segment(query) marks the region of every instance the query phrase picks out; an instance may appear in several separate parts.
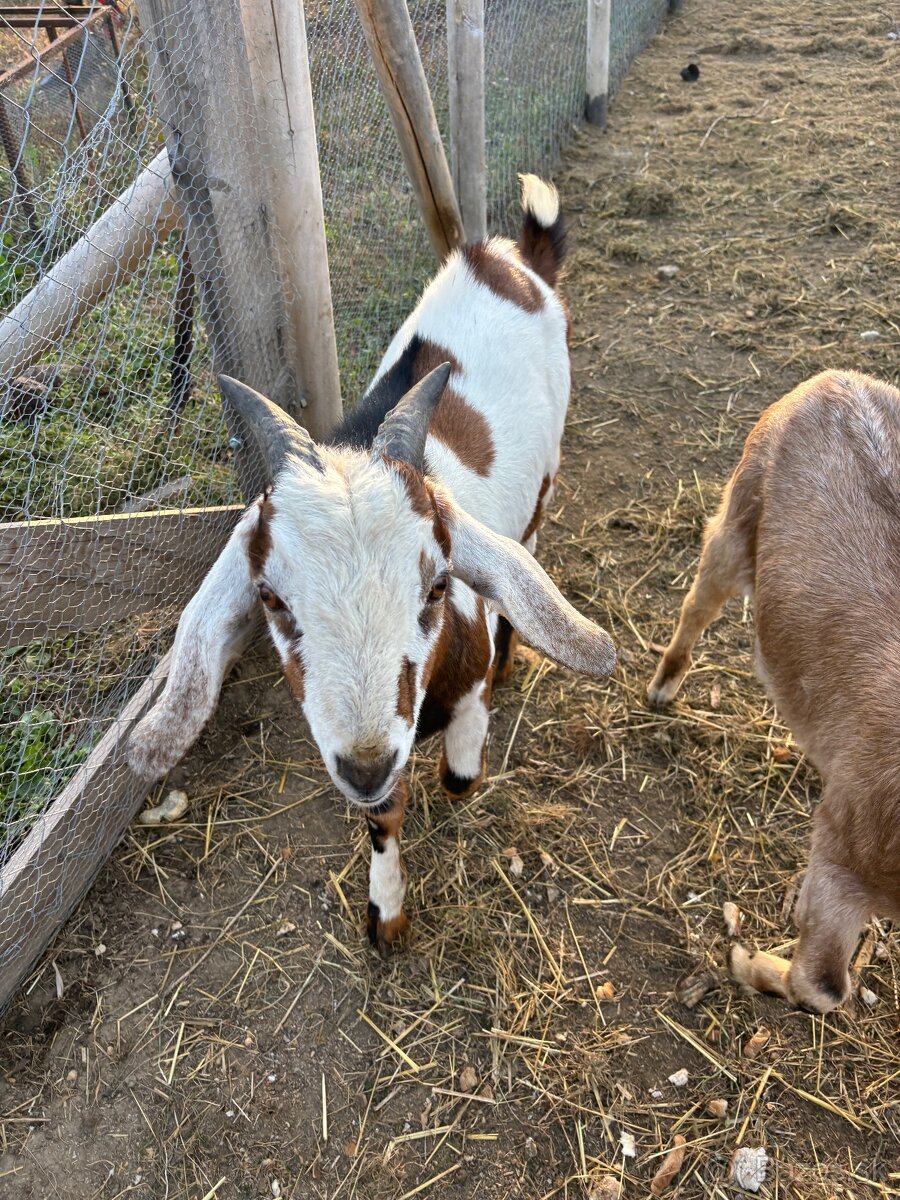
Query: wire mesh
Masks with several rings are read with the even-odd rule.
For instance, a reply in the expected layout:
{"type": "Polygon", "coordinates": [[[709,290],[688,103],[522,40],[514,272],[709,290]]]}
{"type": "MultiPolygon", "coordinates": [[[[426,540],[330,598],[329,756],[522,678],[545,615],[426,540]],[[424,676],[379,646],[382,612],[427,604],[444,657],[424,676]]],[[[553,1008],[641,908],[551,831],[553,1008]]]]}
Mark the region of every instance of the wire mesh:
{"type": "Polygon", "coordinates": [[[647,45],[659,29],[669,9],[669,0],[611,0],[610,21],[609,95],[613,97],[621,85],[630,64],[643,47],[647,45]]]}
{"type": "MultiPolygon", "coordinates": [[[[241,499],[232,446],[214,391],[211,342],[216,331],[217,366],[229,361],[228,330],[274,326],[274,291],[260,259],[242,274],[226,262],[233,247],[261,237],[258,210],[227,197],[216,179],[181,180],[184,212],[163,201],[140,209],[138,179],[162,195],[170,184],[151,71],[153,51],[130,6],[96,2],[97,22],[67,41],[64,55],[39,27],[14,29],[0,17],[0,71],[15,74],[0,84],[0,319],[0,520],[8,523],[121,515],[127,512],[234,505],[241,499]],[[33,315],[19,307],[71,249],[98,237],[98,222],[119,197],[144,238],[138,263],[115,262],[108,290],[80,312],[72,280],[59,288],[58,319],[35,353],[22,355],[33,315]],[[218,271],[241,285],[215,329],[196,303],[193,273],[218,271]],[[200,241],[192,213],[205,205],[218,213],[220,239],[200,241]]],[[[52,802],[169,645],[185,588],[209,563],[203,531],[191,540],[176,520],[170,541],[116,543],[101,554],[95,588],[66,590],[66,549],[38,542],[21,554],[17,529],[0,548],[0,869],[29,834],[35,903],[71,905],[71,879],[86,887],[98,862],[91,844],[103,822],[104,795],[95,791],[74,816],[65,856],[42,858],[42,837],[53,821],[52,802]],[[21,622],[25,578],[42,594],[25,611],[41,613],[43,595],[59,596],[55,629],[21,622]]],[[[345,404],[355,403],[435,264],[352,0],[306,0],[305,9],[337,339],[345,404]]],[[[586,47],[585,0],[485,0],[485,72],[489,227],[512,233],[517,223],[517,171],[548,173],[582,114],[586,47]]],[[[203,24],[191,0],[173,0],[165,35],[169,45],[190,53],[198,87],[215,100],[220,65],[209,52],[210,37],[238,52],[242,43],[237,0],[224,4],[217,29],[203,24]]],[[[445,0],[411,0],[410,11],[445,145],[449,129],[445,0]]],[[[653,31],[666,0],[613,0],[616,76],[653,31]]],[[[216,153],[252,155],[252,87],[245,79],[247,130],[218,129],[215,111],[202,114],[216,153]]],[[[0,894],[0,979],[11,956],[25,944],[33,958],[43,950],[28,919],[12,927],[0,894]]],[[[273,380],[285,351],[272,344],[273,380]]]]}

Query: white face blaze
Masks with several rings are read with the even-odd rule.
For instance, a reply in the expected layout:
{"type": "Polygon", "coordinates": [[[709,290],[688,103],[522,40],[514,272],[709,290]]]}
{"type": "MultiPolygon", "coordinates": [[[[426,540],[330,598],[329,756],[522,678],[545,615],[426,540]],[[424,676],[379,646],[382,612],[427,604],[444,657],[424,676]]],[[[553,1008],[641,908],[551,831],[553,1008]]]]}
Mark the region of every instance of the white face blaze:
{"type": "Polygon", "coordinates": [[[293,651],[299,658],[303,673],[303,710],[333,782],[352,802],[376,805],[389,794],[412,749],[416,719],[424,696],[423,673],[440,633],[441,612],[422,622],[422,613],[444,601],[428,599],[433,581],[446,574],[449,566],[433,534],[432,523],[415,512],[403,477],[389,467],[356,454],[322,449],[325,472],[288,464],[271,492],[272,515],[267,522],[270,545],[257,583],[264,583],[289,611],[300,637],[289,637],[272,613],[267,613],[274,642],[286,667],[293,651]],[[368,795],[342,776],[338,760],[371,760],[395,755],[390,775],[368,795]],[[420,564],[434,564],[426,579],[420,564]],[[404,672],[408,690],[400,682],[404,672]]]}

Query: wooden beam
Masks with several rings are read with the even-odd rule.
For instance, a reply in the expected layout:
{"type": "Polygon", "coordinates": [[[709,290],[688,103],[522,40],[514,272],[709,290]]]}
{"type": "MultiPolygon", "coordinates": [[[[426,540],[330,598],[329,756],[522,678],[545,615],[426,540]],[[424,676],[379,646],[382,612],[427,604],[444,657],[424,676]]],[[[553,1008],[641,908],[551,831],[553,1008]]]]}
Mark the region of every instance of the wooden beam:
{"type": "Polygon", "coordinates": [[[23,58],[7,71],[0,75],[0,89],[32,72],[37,72],[45,65],[48,59],[57,56],[79,40],[84,32],[110,16],[110,10],[106,7],[95,8],[93,15],[82,21],[52,42],[50,46],[42,50],[32,46],[28,57],[23,58]]]}
{"type": "Polygon", "coordinates": [[[466,241],[485,239],[487,233],[484,61],[484,0],[447,0],[447,29],[451,156],[453,184],[459,204],[466,241]]]}
{"type": "Polygon", "coordinates": [[[602,129],[606,126],[608,106],[610,49],[610,14],[611,0],[587,0],[587,59],[585,117],[588,122],[602,129]]]}
{"type": "Polygon", "coordinates": [[[39,639],[104,628],[116,621],[167,608],[180,608],[192,595],[225,544],[243,508],[232,505],[199,509],[167,510],[154,513],[122,513],[100,518],[0,523],[0,591],[9,598],[0,614],[0,649],[39,639]]]}
{"type": "Polygon", "coordinates": [[[412,186],[436,256],[440,261],[465,240],[463,224],[412,25],[406,0],[355,0],[377,75],[393,121],[412,186]]]}
{"type": "Polygon", "coordinates": [[[0,872],[0,910],[3,916],[0,946],[0,1009],[7,1003],[50,942],[54,938],[137,813],[150,787],[131,773],[125,758],[125,748],[130,730],[159,696],[168,674],[169,658],[167,654],[122,711],[69,783],[37,822],[0,872]]]}
{"type": "Polygon", "coordinates": [[[61,259],[44,274],[40,281],[0,323],[0,387],[46,352],[55,348],[62,335],[145,260],[150,250],[176,227],[178,216],[166,152],[162,151],[61,259]]]}
{"type": "Polygon", "coordinates": [[[288,328],[292,335],[291,358],[304,410],[303,422],[315,438],[324,438],[341,419],[342,406],[316,134],[303,4],[297,0],[240,0],[255,99],[260,159],[264,163],[271,196],[270,224],[284,292],[288,328]]]}

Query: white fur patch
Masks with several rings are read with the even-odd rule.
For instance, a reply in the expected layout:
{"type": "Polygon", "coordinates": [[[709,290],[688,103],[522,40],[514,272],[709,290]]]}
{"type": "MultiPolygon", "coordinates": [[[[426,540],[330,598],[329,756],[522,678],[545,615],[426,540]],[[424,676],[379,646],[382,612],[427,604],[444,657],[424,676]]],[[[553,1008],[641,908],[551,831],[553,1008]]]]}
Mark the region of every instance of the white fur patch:
{"type": "Polygon", "coordinates": [[[521,205],[523,210],[531,214],[543,228],[548,229],[555,223],[559,215],[559,198],[557,190],[553,185],[532,174],[519,174],[521,188],[521,205]]]}
{"type": "Polygon", "coordinates": [[[489,713],[484,703],[485,680],[473,685],[470,690],[457,704],[444,735],[445,752],[450,770],[461,779],[474,779],[481,773],[484,745],[489,723],[489,713]]]}
{"type": "Polygon", "coordinates": [[[401,866],[398,842],[396,838],[387,838],[381,853],[373,849],[370,868],[369,900],[378,907],[381,921],[391,921],[401,915],[406,886],[401,866]]]}

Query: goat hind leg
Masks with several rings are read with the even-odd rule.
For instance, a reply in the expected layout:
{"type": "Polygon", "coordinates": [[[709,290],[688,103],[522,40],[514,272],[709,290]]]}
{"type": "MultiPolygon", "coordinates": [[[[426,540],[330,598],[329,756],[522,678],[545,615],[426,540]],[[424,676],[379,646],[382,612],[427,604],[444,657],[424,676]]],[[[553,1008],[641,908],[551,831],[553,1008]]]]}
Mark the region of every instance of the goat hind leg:
{"type": "Polygon", "coordinates": [[[748,558],[743,539],[728,523],[722,513],[713,521],[706,536],[697,573],[682,606],[679,623],[648,688],[648,698],[655,707],[663,707],[674,699],[690,667],[693,646],[704,630],[718,615],[726,601],[742,590],[742,580],[746,578],[748,558]]]}

